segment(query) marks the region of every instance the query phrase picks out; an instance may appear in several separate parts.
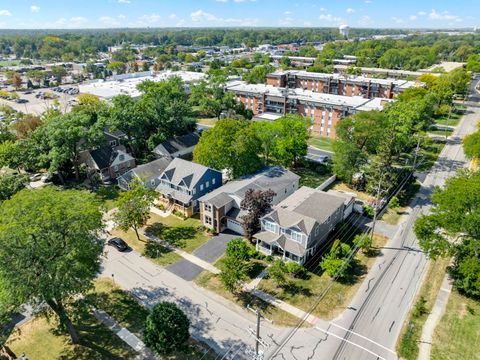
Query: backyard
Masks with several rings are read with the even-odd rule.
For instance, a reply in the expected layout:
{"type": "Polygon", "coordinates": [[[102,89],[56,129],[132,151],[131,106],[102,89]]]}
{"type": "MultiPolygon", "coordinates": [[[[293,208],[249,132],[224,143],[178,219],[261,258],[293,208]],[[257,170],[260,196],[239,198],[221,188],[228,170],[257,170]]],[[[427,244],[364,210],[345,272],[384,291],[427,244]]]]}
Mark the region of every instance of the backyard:
{"type": "Polygon", "coordinates": [[[329,138],[323,137],[312,137],[308,140],[308,144],[314,147],[324,151],[333,152],[333,140],[329,138]]]}
{"type": "Polygon", "coordinates": [[[302,163],[295,166],[292,170],[294,173],[300,176],[300,186],[305,186],[313,188],[316,188],[322,184],[328,178],[333,175],[329,165],[319,164],[312,161],[307,160],[302,163]]]}

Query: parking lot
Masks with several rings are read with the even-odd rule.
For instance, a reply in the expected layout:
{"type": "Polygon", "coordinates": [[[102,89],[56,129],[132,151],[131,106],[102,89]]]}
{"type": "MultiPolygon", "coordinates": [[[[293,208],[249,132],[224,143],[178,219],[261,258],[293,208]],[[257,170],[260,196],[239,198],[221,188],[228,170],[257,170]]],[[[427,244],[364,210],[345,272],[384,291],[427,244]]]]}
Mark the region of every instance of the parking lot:
{"type": "Polygon", "coordinates": [[[59,100],[59,110],[64,113],[70,111],[72,102],[77,96],[52,91],[52,89],[47,88],[45,89],[38,89],[29,94],[22,92],[18,92],[19,98],[28,100],[28,102],[22,103],[18,103],[14,100],[8,100],[0,98],[0,105],[6,105],[12,107],[14,110],[35,115],[39,115],[55,104],[55,100],[59,100]],[[41,98],[37,98],[36,96],[39,92],[55,94],[55,99],[41,98]]]}

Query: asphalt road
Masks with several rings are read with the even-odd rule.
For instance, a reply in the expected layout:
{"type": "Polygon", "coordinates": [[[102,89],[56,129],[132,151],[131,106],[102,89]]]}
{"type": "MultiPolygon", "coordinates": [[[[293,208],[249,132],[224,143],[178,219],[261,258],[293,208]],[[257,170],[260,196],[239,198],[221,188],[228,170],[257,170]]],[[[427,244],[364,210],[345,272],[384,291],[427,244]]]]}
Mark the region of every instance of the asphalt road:
{"type": "MultiPolygon", "coordinates": [[[[351,303],[344,313],[327,325],[317,325],[316,330],[301,330],[294,334],[282,348],[270,348],[266,359],[317,359],[354,360],[397,359],[395,345],[406,317],[412,305],[416,294],[424,278],[426,266],[428,260],[419,248],[417,240],[413,232],[412,227],[417,217],[429,210],[431,192],[435,186],[442,186],[447,178],[452,176],[458,168],[466,166],[467,162],[462,149],[461,139],[466,135],[476,131],[476,125],[480,117],[480,108],[471,105],[454,133],[449,139],[436,164],[426,177],[418,194],[412,204],[412,209],[400,226],[394,238],[388,243],[351,303]]],[[[476,95],[469,100],[476,101],[476,95]]]]}

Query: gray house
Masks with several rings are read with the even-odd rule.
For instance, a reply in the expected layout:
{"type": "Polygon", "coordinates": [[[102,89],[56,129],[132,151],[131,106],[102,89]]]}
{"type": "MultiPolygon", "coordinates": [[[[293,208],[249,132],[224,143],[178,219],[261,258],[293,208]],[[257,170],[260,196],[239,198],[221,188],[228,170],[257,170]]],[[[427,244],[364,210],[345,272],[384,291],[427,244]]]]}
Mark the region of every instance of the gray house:
{"type": "Polygon", "coordinates": [[[245,213],[241,209],[241,203],[245,196],[246,191],[250,189],[265,191],[272,190],[275,194],[272,202],[272,206],[283,200],[292,194],[298,189],[300,176],[280,167],[266,167],[257,173],[239,178],[229,182],[199,199],[200,205],[200,218],[204,226],[213,229],[218,233],[227,229],[243,235],[244,231],[242,226],[243,222],[242,217],[245,213]]]}
{"type": "Polygon", "coordinates": [[[257,241],[257,250],[269,255],[278,255],[287,260],[291,260],[303,265],[327,240],[329,234],[337,224],[343,220],[345,198],[307,187],[303,187],[274,207],[273,211],[261,219],[261,231],[253,236],[257,241]]]}
{"type": "Polygon", "coordinates": [[[135,160],[131,155],[127,153],[125,147],[121,146],[111,147],[106,146],[101,148],[82,152],[79,156],[79,162],[86,165],[89,177],[95,174],[100,175],[101,179],[104,181],[115,179],[135,167],[135,160]]]}
{"type": "Polygon", "coordinates": [[[174,210],[182,213],[186,216],[190,216],[199,211],[199,206],[198,199],[204,195],[214,190],[222,185],[222,173],[202,165],[178,158],[174,158],[159,177],[159,184],[155,190],[160,193],[159,203],[169,210],[174,210]]]}
{"type": "Polygon", "coordinates": [[[200,135],[198,132],[195,132],[184,135],[175,137],[167,140],[161,143],[155,147],[153,151],[156,157],[159,158],[166,157],[175,158],[179,157],[184,159],[191,160],[194,148],[198,143],[200,139],[200,135]]]}
{"type": "Polygon", "coordinates": [[[135,179],[143,183],[145,187],[154,191],[160,182],[160,176],[171,162],[171,158],[161,158],[151,162],[135,167],[119,177],[117,179],[119,187],[124,190],[129,190],[130,183],[135,179]]]}

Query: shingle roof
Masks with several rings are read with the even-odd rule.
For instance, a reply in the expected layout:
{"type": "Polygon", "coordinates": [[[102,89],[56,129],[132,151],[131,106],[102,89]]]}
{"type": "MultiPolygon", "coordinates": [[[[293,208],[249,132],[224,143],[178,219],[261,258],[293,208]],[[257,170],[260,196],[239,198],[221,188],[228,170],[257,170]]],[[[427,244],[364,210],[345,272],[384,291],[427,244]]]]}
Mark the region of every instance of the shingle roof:
{"type": "Polygon", "coordinates": [[[175,137],[167,140],[157,145],[153,151],[157,154],[162,155],[170,155],[175,153],[192,147],[197,145],[201,136],[198,133],[194,132],[184,135],[175,137]]]}
{"type": "Polygon", "coordinates": [[[210,170],[216,171],[202,165],[178,158],[174,158],[167,167],[162,175],[166,177],[170,183],[177,185],[184,183],[187,188],[191,190],[205,173],[210,170]]]}
{"type": "Polygon", "coordinates": [[[199,201],[207,202],[218,208],[223,206],[233,200],[232,195],[243,198],[247,189],[266,190],[270,189],[277,193],[284,189],[289,185],[299,180],[299,176],[287,170],[280,167],[266,167],[258,172],[250,175],[245,176],[229,182],[221,187],[215,190],[199,199],[199,201]]]}
{"type": "Polygon", "coordinates": [[[89,151],[90,155],[97,165],[99,169],[104,169],[110,166],[113,156],[114,150],[110,147],[104,147],[99,149],[91,150],[89,151]]]}
{"type": "Polygon", "coordinates": [[[149,181],[159,177],[171,161],[171,158],[160,158],[154,161],[141,165],[137,166],[121,176],[124,180],[130,183],[134,175],[143,181],[149,181]]]}

